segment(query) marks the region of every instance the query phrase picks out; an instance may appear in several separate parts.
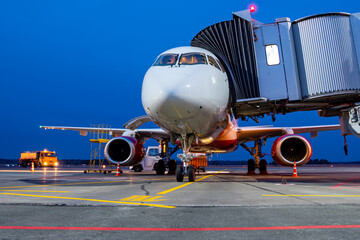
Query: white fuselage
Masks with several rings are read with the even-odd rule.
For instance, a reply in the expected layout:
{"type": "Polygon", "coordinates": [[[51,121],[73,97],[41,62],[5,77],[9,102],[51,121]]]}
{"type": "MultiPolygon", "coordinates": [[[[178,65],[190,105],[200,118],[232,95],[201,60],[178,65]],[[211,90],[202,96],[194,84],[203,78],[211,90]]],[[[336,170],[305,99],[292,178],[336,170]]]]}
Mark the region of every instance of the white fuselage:
{"type": "Polygon", "coordinates": [[[177,135],[195,134],[198,139],[210,142],[225,128],[228,121],[229,86],[227,75],[215,55],[208,51],[200,48],[192,47],[179,47],[167,51],[161,54],[155,63],[147,72],[144,78],[142,89],[142,104],[147,114],[151,117],[154,122],[167,131],[177,135]],[[203,62],[200,64],[193,60],[200,54],[203,62]],[[173,58],[169,60],[166,58],[173,58]]]}

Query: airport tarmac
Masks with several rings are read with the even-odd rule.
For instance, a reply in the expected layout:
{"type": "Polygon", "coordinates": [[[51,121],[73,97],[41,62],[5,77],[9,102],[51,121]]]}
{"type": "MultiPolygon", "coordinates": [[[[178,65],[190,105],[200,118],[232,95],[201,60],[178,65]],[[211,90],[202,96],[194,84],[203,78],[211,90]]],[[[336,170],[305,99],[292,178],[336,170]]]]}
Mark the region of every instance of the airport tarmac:
{"type": "Polygon", "coordinates": [[[151,172],[136,173],[125,169],[121,177],[116,177],[114,171],[110,174],[90,173],[84,175],[82,168],[35,169],[35,173],[19,167],[0,169],[0,239],[38,239],[61,238],[86,239],[101,238],[114,239],[183,239],[293,239],[301,237],[307,239],[357,239],[360,234],[360,166],[335,167],[306,166],[298,168],[298,178],[292,178],[292,168],[278,167],[268,167],[269,175],[261,175],[247,176],[245,167],[208,167],[206,173],[199,173],[196,182],[189,183],[186,177],[182,183],[176,182],[174,175],[156,175],[151,172]]]}

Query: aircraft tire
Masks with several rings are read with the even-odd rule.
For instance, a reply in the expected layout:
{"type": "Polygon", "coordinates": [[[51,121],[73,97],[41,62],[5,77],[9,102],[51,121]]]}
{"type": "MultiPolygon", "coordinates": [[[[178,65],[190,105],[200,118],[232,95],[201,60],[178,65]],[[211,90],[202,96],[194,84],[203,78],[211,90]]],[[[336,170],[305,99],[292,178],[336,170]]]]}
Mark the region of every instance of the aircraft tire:
{"type": "Polygon", "coordinates": [[[181,165],[177,165],[176,174],[176,178],[177,182],[183,182],[184,177],[183,170],[183,166],[181,165]]]}
{"type": "Polygon", "coordinates": [[[266,175],[268,174],[267,169],[267,163],[265,159],[261,159],[259,163],[259,168],[261,176],[262,175],[266,175]]]}
{"type": "Polygon", "coordinates": [[[188,176],[189,182],[194,182],[196,178],[196,170],[194,166],[190,165],[188,168],[188,176]]]}
{"type": "Polygon", "coordinates": [[[248,162],[248,170],[247,174],[250,175],[254,175],[255,173],[255,160],[253,159],[249,159],[248,162]]]}

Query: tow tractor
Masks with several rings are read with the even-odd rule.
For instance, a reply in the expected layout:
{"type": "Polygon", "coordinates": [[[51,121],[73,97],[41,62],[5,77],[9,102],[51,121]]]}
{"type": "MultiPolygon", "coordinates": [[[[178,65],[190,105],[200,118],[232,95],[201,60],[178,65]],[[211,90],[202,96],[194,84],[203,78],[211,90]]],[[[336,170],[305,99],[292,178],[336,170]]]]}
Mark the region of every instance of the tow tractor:
{"type": "Polygon", "coordinates": [[[175,174],[176,165],[176,161],[172,159],[167,161],[165,155],[162,151],[162,149],[159,145],[159,147],[155,146],[149,146],[147,149],[146,154],[143,160],[138,164],[130,167],[130,170],[134,170],[134,172],[140,172],[144,170],[155,170],[156,174],[159,175],[163,175],[165,172],[166,168],[168,168],[168,174],[175,174]]]}

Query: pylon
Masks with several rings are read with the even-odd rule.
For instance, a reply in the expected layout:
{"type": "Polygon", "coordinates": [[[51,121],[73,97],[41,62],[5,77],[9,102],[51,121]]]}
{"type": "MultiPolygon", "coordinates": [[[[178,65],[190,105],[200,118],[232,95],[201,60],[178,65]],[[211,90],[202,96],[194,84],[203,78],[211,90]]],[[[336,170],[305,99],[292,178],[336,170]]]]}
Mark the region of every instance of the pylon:
{"type": "Polygon", "coordinates": [[[121,169],[120,171],[120,165],[118,161],[117,168],[117,172],[115,176],[121,176],[121,171],[120,173],[121,169]]]}
{"type": "Polygon", "coordinates": [[[296,162],[294,161],[293,175],[293,177],[298,177],[297,173],[296,162]]]}
{"type": "Polygon", "coordinates": [[[31,172],[35,171],[34,168],[34,162],[32,162],[31,165],[31,172]]]}

